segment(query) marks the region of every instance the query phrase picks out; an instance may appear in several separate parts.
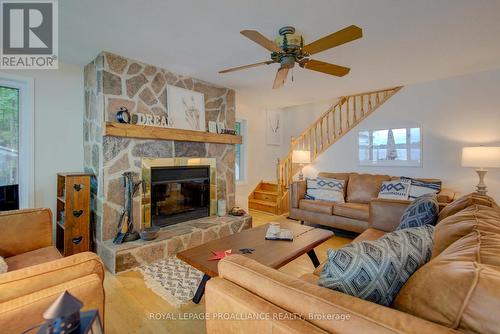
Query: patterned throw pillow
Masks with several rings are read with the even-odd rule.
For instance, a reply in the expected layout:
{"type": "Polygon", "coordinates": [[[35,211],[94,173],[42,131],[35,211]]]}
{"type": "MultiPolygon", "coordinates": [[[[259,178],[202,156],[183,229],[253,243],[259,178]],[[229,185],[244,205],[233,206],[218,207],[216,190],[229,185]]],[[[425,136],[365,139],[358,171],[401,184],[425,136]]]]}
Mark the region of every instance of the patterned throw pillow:
{"type": "Polygon", "coordinates": [[[393,199],[404,200],[408,199],[408,195],[411,185],[411,181],[406,179],[399,179],[397,180],[385,181],[383,182],[379,193],[377,198],[388,199],[393,199]]]}
{"type": "Polygon", "coordinates": [[[406,229],[389,233],[377,240],[373,241],[354,242],[338,250],[328,249],[328,259],[320,275],[319,285],[379,304],[389,306],[407,280],[416,270],[430,259],[432,254],[434,226],[427,225],[420,227],[406,229]]]}
{"type": "Polygon", "coordinates": [[[433,181],[435,182],[427,181],[423,181],[407,177],[401,177],[402,180],[408,180],[411,184],[408,199],[412,201],[423,195],[428,194],[436,194],[440,192],[442,184],[440,181],[433,181]]]}
{"type": "Polygon", "coordinates": [[[316,179],[307,179],[307,188],[306,192],[305,199],[320,200],[341,203],[345,203],[344,196],[344,191],[345,181],[332,178],[317,177],[316,179]]]}
{"type": "Polygon", "coordinates": [[[432,225],[436,225],[439,213],[439,205],[435,194],[427,194],[421,196],[412,202],[405,210],[400,220],[400,223],[396,230],[399,230],[407,228],[422,226],[428,224],[432,225]]]}
{"type": "Polygon", "coordinates": [[[8,270],[8,266],[3,257],[0,257],[0,274],[2,273],[6,273],[8,270]]]}

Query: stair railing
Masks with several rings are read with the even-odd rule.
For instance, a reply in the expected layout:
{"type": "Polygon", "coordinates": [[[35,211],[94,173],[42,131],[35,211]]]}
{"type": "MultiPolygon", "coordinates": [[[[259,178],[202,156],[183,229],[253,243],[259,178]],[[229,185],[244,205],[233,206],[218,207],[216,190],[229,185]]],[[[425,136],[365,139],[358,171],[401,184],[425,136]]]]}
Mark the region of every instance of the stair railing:
{"type": "Polygon", "coordinates": [[[312,161],[357,125],[403,87],[394,87],[387,89],[374,91],[341,97],[323,114],[297,137],[291,139],[290,149],[287,155],[282,159],[278,159],[277,171],[278,195],[280,200],[278,204],[280,211],[289,205],[287,196],[289,183],[291,184],[294,176],[298,170],[292,163],[292,154],[294,150],[306,150],[310,151],[312,161]]]}

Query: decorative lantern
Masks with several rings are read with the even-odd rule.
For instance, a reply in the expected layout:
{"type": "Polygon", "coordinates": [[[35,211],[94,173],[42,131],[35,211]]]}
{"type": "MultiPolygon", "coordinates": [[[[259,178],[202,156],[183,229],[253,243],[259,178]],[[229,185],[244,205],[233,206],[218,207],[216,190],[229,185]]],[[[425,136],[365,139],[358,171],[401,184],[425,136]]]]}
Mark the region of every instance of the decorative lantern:
{"type": "Polygon", "coordinates": [[[66,291],[56,299],[56,301],[44,312],[43,316],[47,321],[41,326],[37,333],[42,334],[104,334],[98,312],[97,310],[93,310],[85,312],[79,312],[83,305],[79,300],[66,291]]]}

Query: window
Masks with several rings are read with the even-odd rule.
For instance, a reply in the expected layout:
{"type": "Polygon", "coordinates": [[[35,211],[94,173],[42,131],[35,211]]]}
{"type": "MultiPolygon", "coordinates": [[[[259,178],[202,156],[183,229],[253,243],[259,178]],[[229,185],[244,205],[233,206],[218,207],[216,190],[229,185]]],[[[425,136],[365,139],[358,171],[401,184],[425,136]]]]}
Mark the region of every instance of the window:
{"type": "Polygon", "coordinates": [[[18,185],[19,157],[19,89],[15,88],[0,86],[0,187],[7,186],[18,185]]]}
{"type": "Polygon", "coordinates": [[[363,130],[359,132],[358,143],[358,153],[360,165],[397,166],[421,166],[422,158],[422,132],[420,127],[408,127],[406,128],[395,128],[375,130],[363,130]]]}
{"type": "Polygon", "coordinates": [[[34,130],[33,95],[33,79],[2,74],[0,76],[0,197],[4,200],[0,204],[0,208],[9,209],[15,198],[15,203],[21,208],[34,207],[34,198],[33,139],[34,130]]]}
{"type": "Polygon", "coordinates": [[[246,179],[246,120],[237,120],[235,123],[235,128],[236,134],[243,137],[243,144],[237,144],[235,148],[235,177],[237,182],[244,182],[246,179]]]}

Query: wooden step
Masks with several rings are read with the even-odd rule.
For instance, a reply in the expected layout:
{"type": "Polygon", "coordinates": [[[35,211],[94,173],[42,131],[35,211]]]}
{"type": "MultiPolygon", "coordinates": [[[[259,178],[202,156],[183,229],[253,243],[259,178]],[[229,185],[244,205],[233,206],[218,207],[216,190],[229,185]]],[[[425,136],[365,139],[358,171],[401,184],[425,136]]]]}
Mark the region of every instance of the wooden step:
{"type": "Polygon", "coordinates": [[[258,200],[262,200],[272,202],[276,202],[277,200],[278,193],[277,192],[261,190],[255,190],[253,194],[254,195],[253,198],[258,200]]]}
{"type": "Polygon", "coordinates": [[[273,202],[255,199],[249,199],[248,201],[248,205],[249,209],[253,209],[255,210],[277,214],[277,210],[278,210],[276,202],[273,202]]]}
{"type": "Polygon", "coordinates": [[[260,190],[273,192],[277,192],[278,188],[277,184],[273,183],[262,182],[260,188],[260,190]]]}

